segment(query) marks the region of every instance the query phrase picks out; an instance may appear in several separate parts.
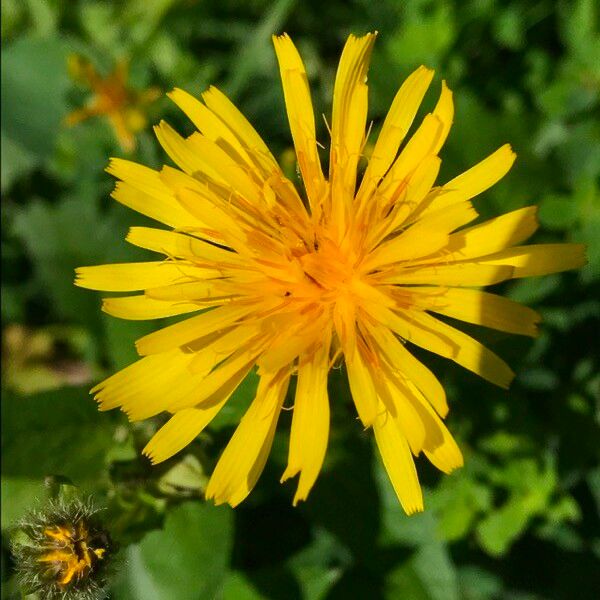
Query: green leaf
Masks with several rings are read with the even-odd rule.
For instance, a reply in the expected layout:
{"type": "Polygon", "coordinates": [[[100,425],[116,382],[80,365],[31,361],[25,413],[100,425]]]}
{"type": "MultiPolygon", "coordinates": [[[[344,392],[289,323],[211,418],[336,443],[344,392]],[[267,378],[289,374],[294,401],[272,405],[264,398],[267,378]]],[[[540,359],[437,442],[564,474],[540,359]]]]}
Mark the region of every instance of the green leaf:
{"type": "Polygon", "coordinates": [[[12,477],[3,475],[1,479],[1,484],[0,488],[1,496],[1,518],[3,528],[11,526],[29,510],[46,497],[47,492],[41,479],[34,480],[21,477],[12,477]]]}
{"type": "Polygon", "coordinates": [[[208,478],[199,460],[192,454],[187,454],[179,460],[162,476],[158,482],[158,487],[161,492],[167,495],[176,495],[192,497],[201,495],[206,487],[208,478]]]}
{"type": "Polygon", "coordinates": [[[580,271],[582,280],[586,283],[591,283],[600,280],[600,235],[597,234],[600,229],[600,190],[597,184],[585,181],[576,189],[575,196],[580,213],[580,228],[574,232],[573,239],[578,242],[583,242],[586,246],[586,254],[588,262],[580,271]]]}
{"type": "Polygon", "coordinates": [[[511,544],[520,536],[534,516],[548,512],[552,494],[555,488],[557,475],[554,470],[552,460],[542,467],[538,466],[535,459],[526,459],[514,459],[506,464],[506,468],[490,473],[492,480],[497,484],[505,486],[509,489],[510,497],[504,504],[489,514],[477,527],[478,538],[484,550],[493,556],[500,556],[507,552],[511,544]]]}
{"type": "Polygon", "coordinates": [[[328,592],[342,575],[344,565],[350,564],[351,558],[348,552],[335,536],[322,529],[316,529],[315,538],[311,544],[306,546],[287,561],[290,568],[302,589],[303,597],[316,600],[326,597],[328,592]]]}
{"type": "Polygon", "coordinates": [[[15,214],[13,226],[13,233],[22,240],[33,263],[37,278],[45,293],[51,301],[57,316],[88,325],[99,320],[99,303],[97,295],[73,286],[74,269],[80,266],[101,263],[109,247],[116,241],[119,231],[114,222],[100,213],[94,201],[82,198],[64,199],[53,206],[41,201],[35,201],[15,214]]]}
{"type": "Polygon", "coordinates": [[[266,600],[266,596],[260,594],[253,584],[240,572],[232,572],[228,577],[225,582],[222,596],[223,600],[266,600]]]}
{"type": "Polygon", "coordinates": [[[479,514],[489,509],[491,502],[491,494],[490,489],[477,481],[468,464],[465,468],[449,477],[444,478],[433,493],[429,507],[436,512],[440,534],[448,541],[454,541],[465,537],[471,529],[473,523],[479,514]]]}
{"type": "Polygon", "coordinates": [[[556,196],[549,196],[544,199],[540,205],[539,212],[540,223],[546,228],[556,230],[560,230],[567,229],[575,223],[577,219],[577,206],[574,200],[570,197],[556,196]]]}
{"type": "Polygon", "coordinates": [[[501,579],[493,573],[476,566],[467,565],[461,568],[458,573],[461,593],[461,598],[465,600],[488,600],[491,598],[500,598],[502,587],[501,579]]]}
{"type": "Polygon", "coordinates": [[[557,150],[557,154],[568,177],[568,181],[572,186],[576,186],[580,180],[597,181],[600,177],[600,124],[597,119],[590,117],[579,122],[569,129],[569,135],[564,143],[557,150]]]}
{"type": "Polygon", "coordinates": [[[272,5],[256,28],[250,30],[250,34],[243,39],[240,50],[236,55],[235,62],[231,71],[232,75],[226,86],[229,95],[235,98],[258,72],[267,70],[274,65],[271,44],[271,34],[280,31],[296,1],[297,0],[276,0],[272,5]]]}
{"type": "Polygon", "coordinates": [[[87,37],[93,42],[95,46],[104,50],[108,49],[119,48],[119,28],[115,26],[118,22],[116,18],[116,6],[107,3],[95,1],[78,4],[77,8],[82,29],[81,33],[87,37]]]}
{"type": "MultiPolygon", "coordinates": [[[[132,260],[148,260],[151,255],[147,252],[135,249],[123,241],[126,234],[127,224],[122,215],[134,212],[123,213],[118,206],[113,205],[108,213],[101,211],[95,199],[88,196],[65,198],[53,205],[37,199],[14,215],[13,232],[23,243],[33,264],[37,282],[51,302],[55,318],[64,319],[94,327],[97,334],[102,328],[101,304],[99,294],[74,286],[75,269],[80,266],[95,265],[111,262],[126,262],[132,260]]],[[[119,346],[124,354],[114,357],[113,363],[120,368],[138,358],[131,343],[152,329],[153,325],[148,322],[128,322],[110,317],[107,334],[111,341],[122,342],[119,346]],[[126,348],[122,338],[130,340],[130,345],[126,348]]]]}
{"type": "Polygon", "coordinates": [[[96,405],[89,395],[87,388],[72,387],[25,397],[5,394],[2,404],[3,434],[2,438],[3,474],[31,478],[41,478],[50,474],[64,475],[77,483],[93,481],[102,473],[105,465],[104,456],[111,444],[114,425],[111,419],[99,415],[96,405]]]}
{"type": "Polygon", "coordinates": [[[524,16],[518,7],[510,6],[500,12],[494,22],[495,36],[499,43],[513,50],[518,50],[523,46],[525,39],[525,29],[524,16]]]}
{"type": "Polygon", "coordinates": [[[4,193],[17,178],[22,177],[47,159],[53,150],[55,139],[67,109],[65,99],[68,82],[66,70],[66,44],[58,38],[38,39],[23,38],[2,50],[1,99],[2,106],[1,121],[1,142],[3,147],[1,166],[1,188],[4,193]]]}
{"type": "Polygon", "coordinates": [[[122,600],[199,600],[215,597],[224,584],[230,559],[233,529],[233,513],[229,507],[216,507],[208,503],[187,501],[168,513],[162,530],[149,533],[137,544],[127,547],[122,554],[122,568],[113,586],[113,597],[122,600]]]}
{"type": "Polygon", "coordinates": [[[382,528],[382,542],[387,546],[397,545],[412,550],[406,559],[392,569],[386,578],[385,585],[386,598],[390,599],[404,597],[419,600],[458,600],[459,596],[456,573],[447,549],[437,532],[439,527],[434,514],[431,510],[408,517],[403,512],[383,467],[377,462],[375,469],[377,485],[381,496],[382,528]]]}
{"type": "Polygon", "coordinates": [[[433,67],[438,66],[457,34],[454,11],[448,3],[438,3],[428,11],[416,3],[412,5],[406,5],[406,14],[407,18],[403,19],[401,27],[382,41],[386,53],[396,66],[413,68],[420,63],[433,67]]]}
{"type": "Polygon", "coordinates": [[[494,556],[501,556],[506,552],[512,542],[518,537],[529,521],[530,515],[520,498],[515,498],[499,509],[491,513],[485,520],[481,522],[477,529],[479,540],[484,549],[490,554],[494,556]]]}
{"type": "Polygon", "coordinates": [[[51,5],[47,0],[27,0],[26,2],[28,6],[35,34],[40,37],[46,37],[55,33],[59,14],[51,5]]]}
{"type": "Polygon", "coordinates": [[[47,475],[59,475],[68,477],[80,486],[93,486],[103,474],[105,466],[105,456],[111,446],[114,427],[112,420],[99,415],[95,404],[88,395],[87,389],[77,388],[67,388],[26,397],[5,393],[2,402],[2,460],[3,496],[10,496],[10,502],[2,502],[3,522],[7,523],[21,514],[43,496],[42,482],[47,475]]]}
{"type": "Polygon", "coordinates": [[[560,275],[553,274],[540,278],[534,278],[522,279],[511,283],[507,295],[515,301],[523,304],[530,305],[539,302],[551,294],[556,292],[560,285],[560,275]]]}

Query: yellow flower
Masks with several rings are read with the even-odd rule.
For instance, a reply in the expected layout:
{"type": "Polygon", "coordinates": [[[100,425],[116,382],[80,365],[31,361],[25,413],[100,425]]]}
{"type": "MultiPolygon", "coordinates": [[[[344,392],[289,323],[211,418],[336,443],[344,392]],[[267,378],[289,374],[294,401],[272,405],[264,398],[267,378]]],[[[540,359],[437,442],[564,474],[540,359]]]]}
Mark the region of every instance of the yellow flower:
{"type": "Polygon", "coordinates": [[[92,90],[93,94],[87,106],[72,112],[66,118],[66,125],[73,126],[93,116],[105,115],[112,127],[123,150],[127,152],[132,152],[136,146],[135,134],[144,129],[147,123],[145,111],[145,106],[158,98],[160,92],[154,87],[140,92],[132,90],[128,85],[128,64],[124,60],[117,63],[113,72],[105,78],[101,77],[90,62],[77,55],[72,55],[69,60],[69,69],[73,77],[80,81],[92,90]]]}
{"type": "Polygon", "coordinates": [[[363,427],[371,428],[398,498],[407,513],[423,510],[422,496],[413,459],[422,452],[438,468],[447,473],[464,464],[461,452],[442,421],[448,411],[444,390],[434,375],[409,352],[413,344],[452,360],[497,385],[507,388],[514,374],[504,361],[472,338],[435,317],[434,313],[512,333],[534,336],[539,317],[533,310],[476,288],[505,280],[572,269],[585,263],[583,246],[563,244],[519,245],[536,230],[536,208],[528,207],[462,230],[478,216],[469,200],[497,182],[510,168],[516,156],[507,144],[446,185],[434,186],[440,165],[438,156],[453,120],[452,94],[443,82],[438,103],[399,152],[434,72],[421,66],[403,83],[394,100],[358,187],[356,167],[363,151],[367,113],[366,71],[375,35],[349,36],[335,79],[328,177],[322,172],[307,76],[298,52],[287,35],[274,38],[289,121],[306,198],[286,178],[257,132],[221,92],[211,87],[199,101],[178,88],[168,95],[200,130],[183,139],[164,122],[156,127],[157,138],[179,169],[165,166],[159,171],[114,158],[107,170],[118,178],[114,199],[170,227],[173,231],[134,226],[126,238],[132,244],[166,255],[156,262],[78,268],[76,284],[92,289],[142,294],[104,300],[104,311],[126,319],[155,319],[202,310],[200,314],[143,337],[136,344],[142,359],[92,389],[103,411],[119,407],[134,421],[167,411],[173,415],[143,450],[155,464],[168,458],[190,443],[210,422],[255,365],[261,378],[256,396],[215,468],[205,496],[235,506],[248,495],[264,467],[291,376],[297,376],[288,464],[281,480],[300,474],[294,503],[306,498],[319,473],[326,452],[329,426],[328,371],[343,355],[354,402],[363,427]]]}

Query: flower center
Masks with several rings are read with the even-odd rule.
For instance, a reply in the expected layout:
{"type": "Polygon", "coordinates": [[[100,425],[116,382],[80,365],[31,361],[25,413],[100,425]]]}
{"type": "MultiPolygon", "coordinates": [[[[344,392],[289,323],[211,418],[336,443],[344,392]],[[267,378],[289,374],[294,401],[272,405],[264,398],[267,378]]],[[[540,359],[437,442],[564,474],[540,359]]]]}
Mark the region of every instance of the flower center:
{"type": "Polygon", "coordinates": [[[320,294],[325,296],[324,300],[335,301],[338,295],[347,291],[353,279],[355,271],[355,259],[350,255],[342,250],[328,238],[324,237],[315,244],[316,250],[300,257],[299,261],[306,277],[320,290],[320,294]]]}

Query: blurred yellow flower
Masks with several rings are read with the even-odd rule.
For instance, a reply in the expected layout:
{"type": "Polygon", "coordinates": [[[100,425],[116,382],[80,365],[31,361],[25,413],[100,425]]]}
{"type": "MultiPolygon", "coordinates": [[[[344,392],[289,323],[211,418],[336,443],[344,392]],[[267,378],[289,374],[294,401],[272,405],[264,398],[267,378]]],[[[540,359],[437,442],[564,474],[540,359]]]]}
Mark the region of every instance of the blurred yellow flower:
{"type": "Polygon", "coordinates": [[[477,288],[509,279],[545,274],[574,268],[584,264],[584,247],[570,244],[519,245],[537,229],[536,209],[530,206],[462,230],[478,216],[470,200],[504,177],[516,157],[508,144],[447,184],[434,186],[441,163],[438,155],[454,120],[452,94],[443,82],[437,105],[400,149],[434,73],[421,66],[400,86],[357,187],[357,165],[363,151],[367,113],[367,69],[375,34],[348,37],[335,79],[328,177],[322,171],[307,75],[300,56],[287,34],[274,38],[288,116],[306,200],[281,171],[262,139],[232,103],[215,87],[202,94],[203,103],[178,88],[169,95],[199,130],[185,139],[164,122],[155,128],[159,142],[179,168],[165,166],[159,171],[114,158],[107,170],[118,178],[114,199],[170,227],[172,231],[134,226],[126,237],[131,244],[164,254],[164,259],[152,262],[83,267],[77,270],[76,284],[94,290],[142,293],[103,300],[105,312],[125,319],[151,319],[202,311],[197,315],[143,337],[136,344],[142,359],[93,388],[102,411],[119,407],[133,420],[146,419],[165,411],[173,415],[143,450],[155,464],[168,458],[190,443],[213,419],[254,365],[260,377],[257,394],[216,466],[206,490],[206,497],[235,506],[248,495],[265,465],[291,376],[297,376],[288,464],[281,480],[300,474],[294,503],[306,498],[321,469],[328,441],[329,421],[328,372],[343,357],[356,410],[364,428],[372,428],[384,463],[401,504],[409,514],[423,509],[423,501],[413,458],[421,453],[445,473],[463,465],[461,452],[442,421],[448,411],[444,389],[432,373],[409,352],[412,344],[452,360],[497,385],[507,388],[514,374],[505,362],[477,341],[433,315],[438,314],[516,334],[534,336],[539,318],[535,311],[477,288]]]}
{"type": "Polygon", "coordinates": [[[73,126],[91,117],[103,115],[108,119],[123,150],[131,153],[136,147],[135,135],[147,126],[146,106],[158,98],[161,92],[156,88],[151,88],[141,91],[132,90],[128,85],[128,63],[123,60],[117,63],[113,72],[104,78],[99,75],[92,63],[77,55],[70,55],[69,60],[69,70],[73,78],[88,87],[93,93],[87,105],[70,113],[66,119],[66,125],[73,126]]]}

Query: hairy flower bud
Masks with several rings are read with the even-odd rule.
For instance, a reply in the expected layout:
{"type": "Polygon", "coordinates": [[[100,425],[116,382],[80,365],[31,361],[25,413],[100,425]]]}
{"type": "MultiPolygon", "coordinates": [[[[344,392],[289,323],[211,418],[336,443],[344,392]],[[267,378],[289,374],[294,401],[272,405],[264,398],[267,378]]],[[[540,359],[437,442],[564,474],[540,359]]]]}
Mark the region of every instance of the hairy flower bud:
{"type": "Polygon", "coordinates": [[[98,518],[98,509],[88,500],[72,499],[70,500],[51,500],[40,510],[33,511],[25,516],[17,525],[19,532],[12,546],[18,583],[25,593],[36,593],[47,600],[97,600],[104,597],[107,580],[107,568],[113,547],[110,536],[98,518]]]}

